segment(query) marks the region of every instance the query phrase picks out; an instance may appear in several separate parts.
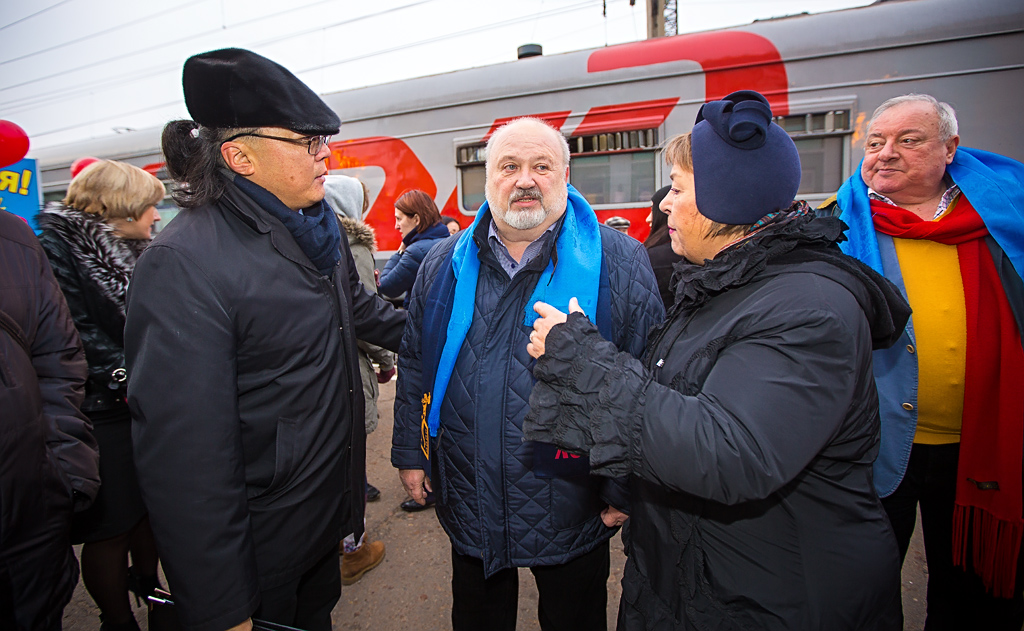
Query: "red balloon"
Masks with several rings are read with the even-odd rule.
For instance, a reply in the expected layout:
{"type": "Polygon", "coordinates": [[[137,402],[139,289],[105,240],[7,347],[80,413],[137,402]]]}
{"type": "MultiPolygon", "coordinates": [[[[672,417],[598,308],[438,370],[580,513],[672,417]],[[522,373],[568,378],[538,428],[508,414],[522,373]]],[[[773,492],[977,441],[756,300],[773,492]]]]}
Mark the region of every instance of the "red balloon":
{"type": "Polygon", "coordinates": [[[71,164],[70,171],[72,178],[76,177],[80,172],[88,166],[96,162],[100,161],[100,159],[92,156],[86,156],[77,159],[71,164]]]}
{"type": "Polygon", "coordinates": [[[0,120],[0,168],[9,166],[21,160],[27,154],[29,147],[29,139],[26,133],[21,127],[14,123],[6,120],[0,120]]]}

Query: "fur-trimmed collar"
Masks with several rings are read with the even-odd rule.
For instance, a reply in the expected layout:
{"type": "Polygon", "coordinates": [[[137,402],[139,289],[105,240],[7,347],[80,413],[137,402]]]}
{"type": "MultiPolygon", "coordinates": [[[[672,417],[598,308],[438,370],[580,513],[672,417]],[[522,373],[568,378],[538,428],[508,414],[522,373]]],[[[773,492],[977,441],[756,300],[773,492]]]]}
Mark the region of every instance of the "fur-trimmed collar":
{"type": "Polygon", "coordinates": [[[375,233],[373,229],[365,223],[340,214],[336,213],[339,221],[347,234],[351,245],[358,245],[368,248],[372,252],[376,251],[375,240],[375,233]]]}
{"type": "Polygon", "coordinates": [[[126,291],[138,256],[149,240],[128,240],[118,237],[110,226],[96,215],[85,213],[56,202],[49,202],[37,218],[39,227],[44,230],[51,230],[65,243],[81,274],[91,279],[107,299],[114,303],[123,315],[125,311],[126,291]]]}

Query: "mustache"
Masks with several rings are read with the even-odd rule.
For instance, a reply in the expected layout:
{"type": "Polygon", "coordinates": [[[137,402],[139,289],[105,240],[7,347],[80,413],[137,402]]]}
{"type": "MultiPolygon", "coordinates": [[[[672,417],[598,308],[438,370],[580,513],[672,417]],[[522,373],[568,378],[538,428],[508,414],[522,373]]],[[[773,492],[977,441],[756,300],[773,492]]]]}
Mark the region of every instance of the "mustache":
{"type": "Polygon", "coordinates": [[[509,203],[510,205],[515,202],[525,198],[535,199],[542,202],[542,194],[538,187],[532,187],[528,189],[516,189],[509,197],[509,203]]]}

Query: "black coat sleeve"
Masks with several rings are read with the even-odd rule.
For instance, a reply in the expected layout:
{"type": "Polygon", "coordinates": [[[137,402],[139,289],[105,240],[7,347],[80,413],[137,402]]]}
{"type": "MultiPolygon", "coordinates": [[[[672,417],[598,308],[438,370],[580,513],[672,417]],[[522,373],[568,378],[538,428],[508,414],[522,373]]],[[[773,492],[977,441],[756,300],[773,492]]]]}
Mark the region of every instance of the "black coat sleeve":
{"type": "Polygon", "coordinates": [[[189,629],[225,629],[244,621],[257,607],[259,596],[255,550],[249,519],[237,389],[235,332],[230,306],[198,265],[170,247],[152,246],[139,258],[129,291],[125,343],[129,371],[128,398],[132,413],[134,451],[139,480],[169,583],[189,629]]]}
{"type": "Polygon", "coordinates": [[[355,337],[359,340],[393,351],[398,350],[406,323],[406,314],[404,310],[399,310],[375,292],[372,292],[361,283],[356,265],[347,241],[342,239],[342,256],[347,257],[348,281],[352,302],[355,332],[355,337]]]}
{"type": "Polygon", "coordinates": [[[550,330],[545,353],[533,371],[540,381],[531,396],[531,412],[525,424],[527,440],[544,440],[576,450],[589,450],[592,469],[607,476],[630,473],[670,489],[729,504],[766,497],[794,479],[833,437],[849,412],[856,374],[855,335],[836,314],[811,309],[782,311],[762,318],[758,328],[721,350],[698,394],[692,397],[656,382],[640,362],[601,339],[595,328],[578,315],[550,330]]]}
{"type": "Polygon", "coordinates": [[[38,274],[36,285],[39,294],[37,300],[38,310],[37,327],[31,340],[31,360],[36,373],[42,398],[44,415],[48,423],[48,444],[74,490],[85,497],[76,503],[76,509],[81,510],[95,497],[100,484],[98,464],[99,460],[98,447],[92,433],[91,425],[80,410],[87,369],[83,348],[64,297],[42,250],[38,249],[36,254],[38,274]]]}

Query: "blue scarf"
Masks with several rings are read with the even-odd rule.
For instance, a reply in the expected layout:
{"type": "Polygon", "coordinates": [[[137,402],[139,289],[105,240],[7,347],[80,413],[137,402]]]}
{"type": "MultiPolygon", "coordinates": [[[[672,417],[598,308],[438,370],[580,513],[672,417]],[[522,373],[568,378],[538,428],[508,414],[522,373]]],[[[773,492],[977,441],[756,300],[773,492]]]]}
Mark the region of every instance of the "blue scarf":
{"type": "Polygon", "coordinates": [[[286,228],[313,265],[323,276],[330,276],[341,256],[339,247],[341,238],[338,222],[329,206],[322,200],[299,213],[288,208],[274,195],[262,187],[237,174],[233,182],[263,209],[280,221],[286,228]]]}
{"type": "MultiPolygon", "coordinates": [[[[990,152],[963,147],[959,147],[952,162],[947,166],[947,172],[980,215],[991,235],[1006,254],[1018,274],[1024,278],[1024,164],[990,152]]],[[[849,227],[848,240],[839,245],[844,252],[862,261],[877,271],[883,273],[880,252],[871,213],[867,187],[862,178],[860,166],[837,192],[837,202],[843,213],[839,216],[849,227]]]]}
{"type": "MultiPolygon", "coordinates": [[[[524,326],[531,326],[539,316],[532,308],[537,301],[543,301],[567,312],[570,298],[576,297],[582,310],[592,319],[596,317],[601,278],[602,248],[597,217],[589,204],[572,185],[568,185],[567,211],[555,245],[555,252],[549,260],[524,308],[524,326]]],[[[455,280],[454,297],[450,309],[437,309],[440,318],[448,317],[447,334],[436,369],[431,392],[424,397],[424,410],[429,406],[429,413],[424,420],[432,437],[436,437],[440,421],[440,408],[458,355],[473,320],[480,263],[478,246],[472,237],[483,217],[491,217],[486,201],[478,212],[470,228],[462,232],[452,254],[452,268],[455,280]]],[[[425,317],[425,335],[430,331],[425,317]]],[[[428,304],[426,309],[432,310],[438,306],[428,304]]]]}

